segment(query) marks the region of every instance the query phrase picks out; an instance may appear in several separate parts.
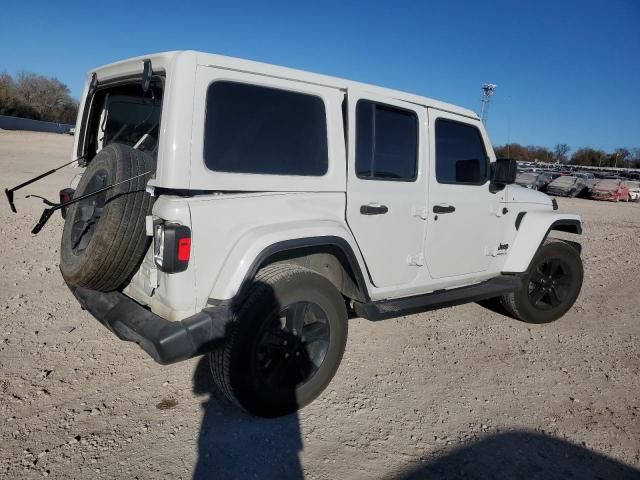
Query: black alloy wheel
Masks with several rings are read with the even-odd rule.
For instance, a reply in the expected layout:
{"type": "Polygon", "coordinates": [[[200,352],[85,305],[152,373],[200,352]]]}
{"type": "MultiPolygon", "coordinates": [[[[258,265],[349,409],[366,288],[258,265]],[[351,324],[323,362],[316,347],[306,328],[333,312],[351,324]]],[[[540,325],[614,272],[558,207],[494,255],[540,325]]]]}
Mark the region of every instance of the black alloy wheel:
{"type": "Polygon", "coordinates": [[[265,382],[275,389],[288,389],[295,388],[309,381],[322,365],[329,347],[330,325],[326,313],[318,304],[302,301],[288,306],[282,310],[279,314],[267,322],[259,338],[254,358],[255,362],[254,366],[256,373],[265,382]]]}
{"type": "Polygon", "coordinates": [[[528,289],[528,294],[532,305],[541,310],[549,310],[559,306],[566,299],[571,282],[570,271],[568,267],[558,258],[551,258],[540,263],[531,274],[528,289]]]}
{"type": "Polygon", "coordinates": [[[329,280],[316,272],[295,264],[277,263],[261,268],[233,306],[233,316],[224,328],[224,340],[214,345],[209,356],[212,376],[217,385],[229,400],[253,415],[271,417],[286,415],[302,408],[320,395],[337,371],[345,349],[348,332],[348,314],[343,296],[329,280]]]}
{"type": "Polygon", "coordinates": [[[528,270],[523,276],[521,286],[512,292],[501,297],[501,304],[511,316],[524,322],[537,324],[548,323],[560,318],[572,307],[579,295],[583,281],[584,273],[579,248],[559,239],[546,239],[534,257],[528,270]]]}

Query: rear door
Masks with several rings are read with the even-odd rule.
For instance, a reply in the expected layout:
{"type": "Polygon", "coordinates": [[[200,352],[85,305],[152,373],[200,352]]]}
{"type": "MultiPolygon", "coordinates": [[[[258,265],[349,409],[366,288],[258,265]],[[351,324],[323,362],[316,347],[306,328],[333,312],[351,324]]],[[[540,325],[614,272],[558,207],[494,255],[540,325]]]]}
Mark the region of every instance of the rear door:
{"type": "Polygon", "coordinates": [[[493,256],[503,252],[498,248],[497,239],[498,218],[503,215],[500,195],[490,192],[489,185],[490,164],[488,153],[491,147],[485,143],[481,130],[482,126],[478,120],[429,108],[430,159],[434,159],[430,165],[429,201],[430,209],[427,232],[426,247],[427,266],[432,277],[436,279],[459,276],[469,276],[486,271],[489,267],[493,256]]]}
{"type": "Polygon", "coordinates": [[[405,285],[414,280],[424,260],[422,253],[424,234],[424,221],[422,216],[426,208],[426,173],[425,169],[426,109],[417,105],[349,88],[348,95],[348,163],[347,186],[347,220],[365,260],[373,283],[380,288],[405,285]]]}

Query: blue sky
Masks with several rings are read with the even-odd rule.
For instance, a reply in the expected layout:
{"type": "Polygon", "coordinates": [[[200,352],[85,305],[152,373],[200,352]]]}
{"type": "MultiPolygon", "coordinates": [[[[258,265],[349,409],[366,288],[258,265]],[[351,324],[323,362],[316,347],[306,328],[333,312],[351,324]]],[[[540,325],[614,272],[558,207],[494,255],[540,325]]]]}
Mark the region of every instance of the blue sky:
{"type": "Polygon", "coordinates": [[[0,70],[14,74],[21,69],[55,77],[69,85],[74,95],[79,96],[84,72],[95,66],[151,52],[179,49],[195,49],[273,63],[400,89],[480,110],[481,84],[488,81],[498,85],[489,113],[488,129],[494,145],[511,141],[550,146],[566,142],[574,149],[584,145],[609,150],[619,147],[640,147],[640,2],[635,0],[535,1],[464,2],[460,1],[321,2],[196,2],[156,1],[62,2],[25,0],[3,4],[0,34],[0,70]]]}

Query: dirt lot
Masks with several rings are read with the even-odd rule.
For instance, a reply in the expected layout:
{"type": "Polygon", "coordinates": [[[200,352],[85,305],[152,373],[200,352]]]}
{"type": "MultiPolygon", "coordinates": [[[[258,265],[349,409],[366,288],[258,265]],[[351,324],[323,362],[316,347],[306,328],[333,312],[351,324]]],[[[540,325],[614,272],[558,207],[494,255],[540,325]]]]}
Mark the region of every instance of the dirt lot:
{"type": "MultiPolygon", "coordinates": [[[[38,237],[29,234],[43,207],[38,199],[24,199],[23,191],[17,197],[18,215],[12,214],[2,198],[0,209],[1,267],[0,300],[0,478],[289,478],[330,479],[414,478],[640,478],[640,298],[638,294],[640,251],[640,205],[559,198],[561,209],[580,212],[584,221],[585,284],[576,306],[557,323],[532,327],[472,304],[384,322],[351,321],[348,348],[338,374],[322,397],[297,415],[272,421],[246,417],[218,398],[208,378],[206,362],[199,358],[169,367],[158,366],[135,345],[121,342],[79,308],[64,284],[58,269],[58,245],[63,221],[57,214],[38,237]]],[[[70,135],[0,132],[0,176],[3,189],[67,160],[72,142],[70,135]]],[[[76,172],[69,167],[26,191],[54,197],[76,172]]]]}

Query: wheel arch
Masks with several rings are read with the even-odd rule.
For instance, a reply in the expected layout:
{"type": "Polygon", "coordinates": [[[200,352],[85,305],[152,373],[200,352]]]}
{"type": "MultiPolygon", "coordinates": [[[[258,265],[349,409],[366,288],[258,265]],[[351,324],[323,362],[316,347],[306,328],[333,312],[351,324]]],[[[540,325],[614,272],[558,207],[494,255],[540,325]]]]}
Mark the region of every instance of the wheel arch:
{"type": "Polygon", "coordinates": [[[326,277],[345,297],[360,301],[368,301],[371,285],[366,265],[353,239],[347,230],[333,224],[324,224],[321,228],[303,228],[299,226],[289,229],[285,228],[273,229],[268,233],[261,229],[253,231],[239,240],[228,256],[209,291],[208,304],[217,304],[235,297],[255,276],[261,268],[274,263],[289,263],[296,264],[326,277]]]}
{"type": "MultiPolygon", "coordinates": [[[[582,231],[582,225],[581,218],[574,214],[563,214],[551,212],[539,212],[533,211],[517,217],[516,226],[516,236],[502,270],[505,273],[520,273],[527,270],[532,259],[551,231],[558,231],[580,235],[582,231]]],[[[579,243],[571,241],[566,241],[580,253],[581,247],[579,243]]]]}
{"type": "Polygon", "coordinates": [[[303,238],[285,240],[269,245],[258,254],[247,271],[238,290],[239,292],[250,283],[260,269],[275,263],[292,263],[309,269],[328,279],[345,297],[360,301],[366,301],[370,299],[364,274],[351,245],[343,238],[336,236],[315,236],[303,238]]]}

